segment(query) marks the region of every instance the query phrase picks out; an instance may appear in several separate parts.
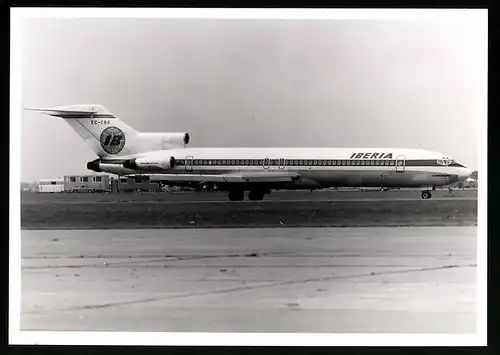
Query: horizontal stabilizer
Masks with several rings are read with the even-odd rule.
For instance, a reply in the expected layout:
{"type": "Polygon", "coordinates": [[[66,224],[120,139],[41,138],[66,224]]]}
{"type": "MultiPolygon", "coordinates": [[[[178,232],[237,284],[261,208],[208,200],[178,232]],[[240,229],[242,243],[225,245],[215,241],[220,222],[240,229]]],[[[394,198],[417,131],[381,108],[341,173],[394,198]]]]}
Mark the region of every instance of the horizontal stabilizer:
{"type": "Polygon", "coordinates": [[[90,118],[116,118],[101,106],[97,105],[76,105],[74,106],[70,106],[55,108],[26,108],[25,110],[40,112],[47,115],[64,118],[65,119],[73,118],[77,119],[90,118]]]}

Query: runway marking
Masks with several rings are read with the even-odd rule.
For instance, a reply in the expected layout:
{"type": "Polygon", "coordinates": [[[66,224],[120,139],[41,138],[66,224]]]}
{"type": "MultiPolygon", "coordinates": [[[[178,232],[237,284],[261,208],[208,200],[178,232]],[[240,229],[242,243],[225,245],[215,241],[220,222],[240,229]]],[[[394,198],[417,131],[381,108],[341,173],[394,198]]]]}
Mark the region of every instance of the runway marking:
{"type": "MultiPolygon", "coordinates": [[[[275,252],[277,253],[260,253],[252,256],[253,253],[218,255],[213,255],[169,256],[165,256],[160,259],[156,259],[162,256],[141,256],[146,259],[151,258],[153,260],[132,260],[128,262],[116,262],[106,263],[107,267],[111,266],[126,267],[135,264],[165,262],[171,262],[189,260],[211,259],[220,258],[230,258],[241,257],[252,258],[258,256],[270,256],[275,257],[285,253],[275,252]]],[[[97,264],[71,264],[51,266],[24,266],[21,268],[27,270],[32,269],[65,268],[79,268],[96,267],[102,265],[102,263],[97,264]]],[[[86,257],[88,259],[92,258],[105,260],[107,259],[116,258],[127,259],[132,257],[130,256],[113,256],[111,257],[101,256],[86,257]]],[[[70,256],[72,257],[47,257],[51,259],[56,259],[75,258],[82,259],[82,257],[70,256]]],[[[31,257],[31,259],[48,259],[43,257],[31,257]]],[[[165,267],[164,265],[159,267],[165,267]]]]}
{"type": "MultiPolygon", "coordinates": [[[[58,311],[72,311],[107,308],[112,307],[152,302],[171,299],[176,299],[218,294],[266,288],[312,282],[347,279],[362,277],[376,276],[396,274],[401,274],[417,272],[443,270],[453,268],[477,267],[477,264],[466,264],[462,265],[446,265],[437,267],[419,268],[378,272],[363,273],[343,276],[331,276],[293,280],[260,284],[212,290],[202,291],[173,295],[168,295],[157,297],[144,298],[135,300],[127,301],[111,302],[107,303],[90,305],[61,309],[58,311]]],[[[31,314],[41,313],[39,312],[28,312],[31,314]]]]}
{"type": "MultiPolygon", "coordinates": [[[[361,265],[349,264],[316,264],[298,265],[270,264],[264,265],[260,263],[257,265],[205,265],[179,265],[174,262],[183,261],[188,261],[210,259],[245,258],[250,260],[255,257],[259,257],[312,258],[342,258],[365,257],[360,254],[337,254],[333,251],[329,254],[301,254],[279,253],[260,253],[254,256],[250,255],[253,253],[218,255],[192,256],[152,256],[148,257],[142,256],[144,260],[135,260],[116,262],[108,262],[103,260],[114,259],[127,259],[132,258],[127,256],[96,256],[86,257],[86,259],[100,259],[104,262],[85,264],[73,264],[53,265],[31,266],[22,266],[22,270],[64,269],[62,268],[88,268],[105,267],[128,267],[134,265],[138,265],[142,268],[221,268],[229,267],[234,268],[268,268],[272,267],[281,268],[321,267],[406,267],[411,265],[398,264],[385,265],[381,264],[373,265],[359,264],[361,265]],[[147,264],[166,263],[163,265],[149,265],[147,264]],[[142,266],[139,264],[146,264],[142,266]]],[[[448,257],[447,255],[439,254],[402,254],[401,257],[411,257],[416,258],[429,257],[448,257]]],[[[69,257],[26,257],[22,259],[46,260],[47,259],[82,259],[81,257],[71,256],[69,257]]],[[[393,254],[380,254],[371,256],[374,258],[385,258],[393,254]]],[[[473,255],[461,254],[460,255],[454,254],[454,256],[459,256],[467,258],[473,257],[473,255]]]]}
{"type": "Polygon", "coordinates": [[[471,197],[446,197],[441,198],[434,198],[428,201],[417,198],[398,198],[386,199],[382,198],[362,199],[345,199],[313,200],[309,199],[283,200],[278,200],[248,201],[235,201],[213,200],[185,201],[52,201],[22,202],[21,205],[53,204],[205,204],[209,203],[212,204],[216,203],[227,204],[245,204],[280,203],[298,203],[302,202],[313,203],[315,202],[320,203],[329,203],[338,202],[342,203],[355,202],[382,202],[405,201],[422,201],[422,203],[427,203],[430,201],[450,201],[473,200],[477,200],[477,198],[471,197]]]}
{"type": "MultiPolygon", "coordinates": [[[[127,254],[121,255],[101,255],[99,254],[82,256],[84,255],[54,256],[23,256],[22,259],[34,260],[55,259],[131,259],[129,258],[136,259],[142,258],[147,259],[151,258],[155,259],[160,258],[165,261],[188,260],[196,259],[215,258],[248,257],[263,257],[267,256],[280,257],[302,257],[306,258],[313,257],[363,257],[366,255],[360,254],[337,254],[345,252],[342,250],[332,250],[327,253],[306,253],[302,254],[287,252],[259,253],[226,254],[216,255],[174,255],[152,254],[131,255],[127,254]]],[[[427,254],[401,253],[397,256],[404,257],[434,257],[447,256],[449,255],[425,253],[427,254]]],[[[391,253],[379,253],[376,255],[370,255],[370,257],[380,257],[395,256],[391,253]]],[[[458,254],[454,253],[453,256],[467,256],[470,254],[458,254]]],[[[361,237],[358,239],[371,239],[361,237]]],[[[317,237],[317,239],[324,238],[326,237],[317,237]]],[[[419,238],[417,237],[407,237],[410,238],[419,238]]],[[[465,239],[469,237],[461,237],[465,239]]],[[[462,238],[460,237],[452,237],[455,238],[462,238]]]]}

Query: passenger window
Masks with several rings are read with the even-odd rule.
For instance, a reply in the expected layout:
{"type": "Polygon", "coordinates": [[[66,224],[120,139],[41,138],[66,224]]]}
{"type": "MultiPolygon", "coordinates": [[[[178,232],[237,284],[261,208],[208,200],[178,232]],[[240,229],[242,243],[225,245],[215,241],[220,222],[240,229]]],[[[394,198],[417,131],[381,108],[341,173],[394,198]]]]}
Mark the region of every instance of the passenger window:
{"type": "Polygon", "coordinates": [[[342,160],[342,165],[346,165],[346,161],[344,160],[342,160]]]}
{"type": "Polygon", "coordinates": [[[346,164],[349,165],[351,164],[351,161],[349,160],[347,160],[346,164]]]}
{"type": "Polygon", "coordinates": [[[391,166],[394,166],[395,162],[394,160],[391,160],[390,163],[391,166]]]}
{"type": "Polygon", "coordinates": [[[327,163],[327,165],[331,166],[332,165],[332,161],[330,160],[328,160],[327,163]]]}

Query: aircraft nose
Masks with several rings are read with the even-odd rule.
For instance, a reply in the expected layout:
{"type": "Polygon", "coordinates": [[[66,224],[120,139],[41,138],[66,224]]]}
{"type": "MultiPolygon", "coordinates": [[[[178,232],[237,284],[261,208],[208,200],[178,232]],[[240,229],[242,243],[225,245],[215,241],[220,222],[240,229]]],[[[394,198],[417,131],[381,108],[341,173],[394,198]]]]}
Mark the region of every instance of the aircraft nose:
{"type": "Polygon", "coordinates": [[[466,167],[460,169],[459,178],[460,180],[464,180],[468,178],[472,175],[472,170],[466,167]]]}

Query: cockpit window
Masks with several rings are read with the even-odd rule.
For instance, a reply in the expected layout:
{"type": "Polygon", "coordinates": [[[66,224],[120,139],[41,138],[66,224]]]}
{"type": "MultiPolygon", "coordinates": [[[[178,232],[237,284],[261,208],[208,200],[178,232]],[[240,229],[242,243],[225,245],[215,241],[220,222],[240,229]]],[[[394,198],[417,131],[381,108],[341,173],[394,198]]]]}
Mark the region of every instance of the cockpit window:
{"type": "Polygon", "coordinates": [[[437,163],[444,166],[447,166],[452,164],[456,162],[452,159],[448,157],[444,157],[441,159],[437,159],[437,163]]]}

